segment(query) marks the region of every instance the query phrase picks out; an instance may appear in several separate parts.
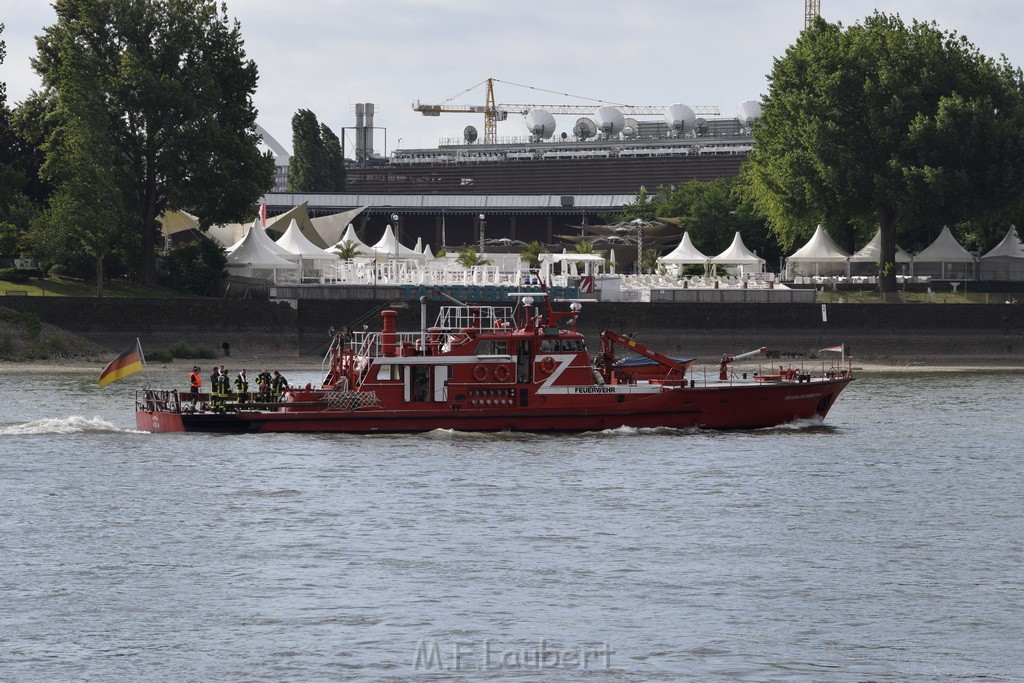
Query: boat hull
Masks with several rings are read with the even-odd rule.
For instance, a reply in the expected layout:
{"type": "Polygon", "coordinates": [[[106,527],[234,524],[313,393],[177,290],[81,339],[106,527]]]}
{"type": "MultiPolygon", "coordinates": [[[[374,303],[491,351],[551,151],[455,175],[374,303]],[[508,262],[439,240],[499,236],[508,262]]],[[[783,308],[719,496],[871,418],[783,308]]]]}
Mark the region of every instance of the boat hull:
{"type": "Polygon", "coordinates": [[[596,393],[592,395],[565,394],[546,396],[532,395],[527,405],[478,406],[412,403],[396,408],[362,408],[352,411],[337,408],[292,406],[286,403],[277,408],[254,410],[235,409],[224,412],[167,412],[150,409],[136,410],[136,426],[141,430],[156,432],[266,433],[278,432],[309,433],[409,433],[442,430],[481,432],[513,431],[536,432],[580,432],[623,428],[670,428],[757,429],[825,415],[852,377],[803,382],[753,383],[666,388],[650,393],[596,393]]]}

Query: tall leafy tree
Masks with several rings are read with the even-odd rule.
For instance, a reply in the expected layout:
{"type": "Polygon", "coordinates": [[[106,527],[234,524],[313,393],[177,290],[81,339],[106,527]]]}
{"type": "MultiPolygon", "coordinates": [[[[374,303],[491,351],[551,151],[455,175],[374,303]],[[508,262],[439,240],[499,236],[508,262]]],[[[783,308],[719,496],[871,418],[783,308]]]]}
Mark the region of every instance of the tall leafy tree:
{"type": "MultiPolygon", "coordinates": [[[[69,173],[55,167],[79,156],[58,151],[83,139],[94,145],[101,137],[112,175],[132,214],[124,228],[130,230],[138,253],[137,277],[143,285],[156,282],[157,217],[166,210],[185,209],[198,216],[202,225],[239,219],[249,211],[254,201],[272,186],[274,163],[271,155],[261,155],[257,149],[256,114],[252,101],[258,79],[256,65],[245,57],[239,23],[228,19],[226,7],[211,0],[54,0],[57,21],[37,39],[38,55],[31,61],[44,87],[29,99],[41,100],[32,107],[48,112],[44,122],[24,122],[43,138],[53,174],[69,173]],[[94,119],[74,121],[75,109],[63,105],[66,93],[86,83],[97,89],[103,112],[94,119]],[[80,138],[66,134],[72,125],[96,126],[92,132],[80,138]]],[[[108,196],[93,196],[87,210],[101,210],[108,196]]]]}
{"type": "Polygon", "coordinates": [[[898,234],[915,226],[1003,216],[1019,207],[1024,181],[1024,78],[1004,57],[998,62],[981,54],[966,38],[939,29],[934,23],[905,23],[897,16],[875,13],[861,24],[848,27],[818,19],[774,65],[762,114],[754,130],[755,148],[744,170],[744,188],[787,248],[821,222],[845,230],[860,223],[868,232],[877,224],[881,229],[880,285],[884,291],[895,291],[895,248],[898,234]]]}
{"type": "Polygon", "coordinates": [[[315,114],[308,109],[301,109],[292,117],[293,145],[293,153],[289,168],[289,189],[293,192],[340,192],[345,190],[345,175],[344,162],[339,138],[324,124],[319,123],[315,114]]]}
{"type": "MultiPolygon", "coordinates": [[[[35,251],[52,261],[60,261],[65,253],[83,251],[94,260],[98,297],[103,295],[104,263],[131,211],[130,203],[123,189],[131,184],[126,169],[110,163],[116,155],[109,128],[102,91],[96,84],[100,68],[84,68],[81,78],[62,83],[61,97],[56,103],[56,111],[65,121],[58,134],[51,137],[47,158],[40,172],[54,184],[54,190],[44,211],[35,219],[30,237],[35,251]]],[[[86,50],[79,48],[77,59],[86,67],[97,59],[86,50]]]]}
{"type": "MultiPolygon", "coordinates": [[[[20,253],[22,235],[35,211],[35,207],[26,190],[34,174],[34,152],[16,132],[12,125],[12,113],[6,103],[6,84],[0,81],[0,257],[8,258],[16,256],[20,253]]],[[[6,55],[6,43],[0,39],[0,65],[4,62],[6,55]]],[[[4,30],[4,25],[0,23],[0,35],[4,30]]]]}

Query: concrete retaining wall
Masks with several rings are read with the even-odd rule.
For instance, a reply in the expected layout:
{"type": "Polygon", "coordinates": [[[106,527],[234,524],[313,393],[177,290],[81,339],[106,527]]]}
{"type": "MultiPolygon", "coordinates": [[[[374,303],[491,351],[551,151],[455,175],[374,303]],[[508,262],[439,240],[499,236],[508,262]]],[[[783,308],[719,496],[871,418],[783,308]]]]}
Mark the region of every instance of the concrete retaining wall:
{"type": "MultiPolygon", "coordinates": [[[[864,360],[927,361],[931,359],[965,358],[975,362],[1024,363],[1024,306],[1000,304],[982,305],[952,304],[836,304],[823,307],[817,304],[712,304],[656,303],[645,304],[597,303],[584,305],[580,327],[596,353],[601,329],[611,329],[634,334],[640,341],[667,353],[700,356],[702,360],[765,346],[782,355],[805,356],[823,347],[845,342],[855,356],[864,360]]],[[[115,299],[37,297],[0,297],[0,306],[37,313],[43,320],[115,350],[125,347],[138,335],[149,348],[163,348],[179,341],[218,349],[227,340],[234,350],[279,355],[321,356],[327,349],[329,327],[380,329],[378,312],[387,302],[360,300],[302,300],[293,307],[283,302],[211,299],[115,299]]],[[[418,303],[392,302],[391,307],[399,312],[399,328],[418,329],[421,321],[418,303]]],[[[428,325],[434,322],[439,304],[428,305],[428,325]]]]}

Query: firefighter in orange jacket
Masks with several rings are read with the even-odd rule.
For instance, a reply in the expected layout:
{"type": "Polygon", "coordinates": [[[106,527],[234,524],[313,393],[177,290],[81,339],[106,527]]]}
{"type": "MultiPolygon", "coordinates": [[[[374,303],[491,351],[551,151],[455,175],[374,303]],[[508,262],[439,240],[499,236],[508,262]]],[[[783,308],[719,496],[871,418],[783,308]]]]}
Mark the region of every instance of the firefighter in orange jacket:
{"type": "Polygon", "coordinates": [[[202,381],[200,373],[202,369],[198,366],[194,366],[193,371],[190,373],[189,378],[191,397],[191,405],[193,409],[195,408],[199,394],[201,389],[202,381]]]}

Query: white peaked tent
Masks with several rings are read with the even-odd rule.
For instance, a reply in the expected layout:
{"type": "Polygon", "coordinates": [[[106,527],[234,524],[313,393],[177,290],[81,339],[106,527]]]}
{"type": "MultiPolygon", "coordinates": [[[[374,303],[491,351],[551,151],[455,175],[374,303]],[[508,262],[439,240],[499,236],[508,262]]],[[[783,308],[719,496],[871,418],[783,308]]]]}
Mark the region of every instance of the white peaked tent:
{"type": "MultiPolygon", "coordinates": [[[[860,266],[856,274],[877,274],[881,248],[880,246],[881,238],[879,229],[869,243],[850,256],[851,271],[855,264],[860,266]]],[[[911,255],[897,245],[895,259],[897,264],[909,264],[912,260],[911,255]]]]}
{"type": "Polygon", "coordinates": [[[431,261],[436,260],[429,244],[424,247],[423,252],[426,261],[431,261]]]}
{"type": "Polygon", "coordinates": [[[261,233],[266,237],[261,228],[257,226],[249,231],[227,256],[227,268],[230,274],[263,279],[267,279],[277,282],[281,280],[292,280],[297,276],[298,267],[295,263],[273,252],[259,236],[261,233]]]}
{"type": "Polygon", "coordinates": [[[1006,235],[998,245],[981,257],[980,264],[980,280],[1008,280],[1019,281],[1024,280],[1024,245],[1021,241],[1015,226],[1011,225],[1006,235]]]}
{"type": "Polygon", "coordinates": [[[423,254],[419,253],[412,249],[404,246],[397,239],[394,233],[392,226],[388,224],[382,237],[372,248],[371,246],[369,255],[379,260],[407,260],[420,261],[424,260],[423,254]]]}
{"type": "Polygon", "coordinates": [[[737,231],[731,244],[727,249],[711,259],[711,263],[719,265],[727,265],[740,266],[742,271],[749,267],[756,268],[758,273],[764,271],[765,260],[759,257],[746,247],[739,231],[737,231]]]}
{"type": "Polygon", "coordinates": [[[296,220],[292,219],[286,231],[276,243],[276,245],[299,257],[301,275],[319,277],[328,264],[338,261],[338,256],[322,249],[315,245],[302,233],[296,220]]]}
{"type": "Polygon", "coordinates": [[[659,265],[670,266],[676,266],[676,273],[678,274],[680,270],[680,266],[687,265],[700,264],[706,267],[711,258],[698,250],[693,244],[687,231],[684,234],[678,246],[670,253],[658,259],[659,265]]]}
{"type": "Polygon", "coordinates": [[[948,226],[944,226],[939,235],[932,244],[914,256],[913,262],[914,274],[936,277],[940,279],[975,279],[975,256],[961,246],[949,230],[948,226]]]}
{"type": "Polygon", "coordinates": [[[361,252],[361,257],[370,257],[373,249],[359,239],[352,225],[350,224],[340,239],[329,248],[329,252],[341,247],[348,242],[352,242],[356,247],[358,252],[361,252]]]}
{"type": "Polygon", "coordinates": [[[788,257],[787,266],[790,276],[801,275],[836,275],[847,274],[849,254],[838,246],[823,227],[819,224],[811,238],[805,245],[788,257]]]}
{"type": "Polygon", "coordinates": [[[297,264],[299,259],[297,255],[293,254],[277,244],[260,224],[258,217],[245,233],[244,237],[226,249],[229,254],[234,252],[244,241],[250,234],[268,250],[273,254],[297,264]]]}

